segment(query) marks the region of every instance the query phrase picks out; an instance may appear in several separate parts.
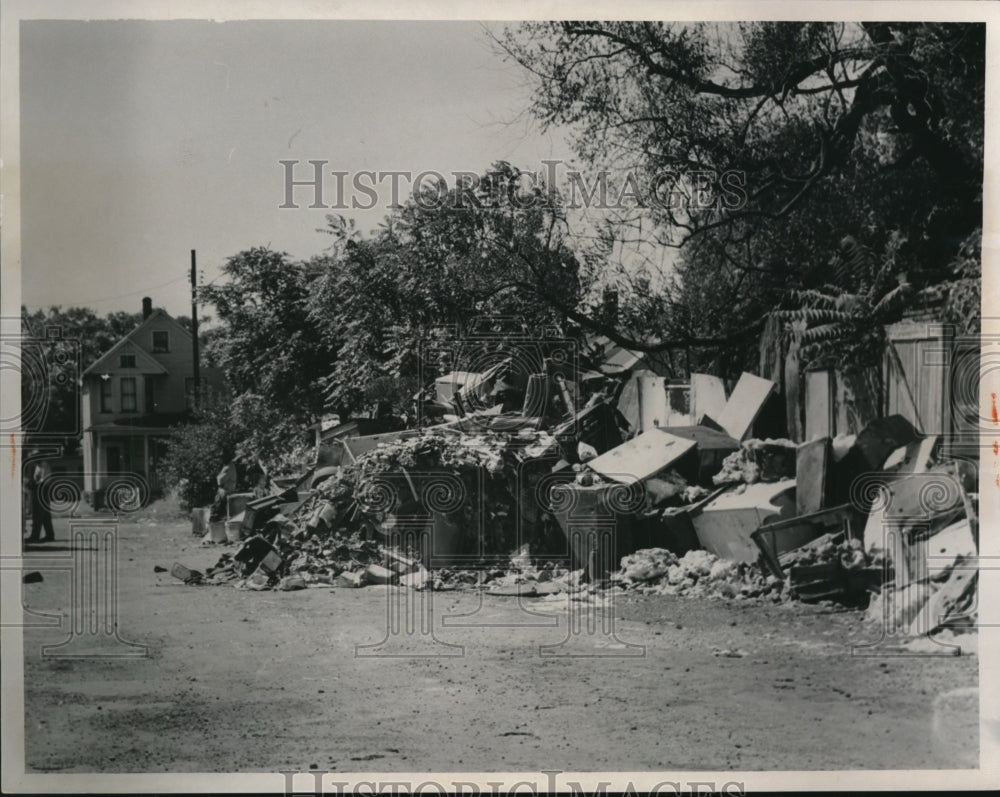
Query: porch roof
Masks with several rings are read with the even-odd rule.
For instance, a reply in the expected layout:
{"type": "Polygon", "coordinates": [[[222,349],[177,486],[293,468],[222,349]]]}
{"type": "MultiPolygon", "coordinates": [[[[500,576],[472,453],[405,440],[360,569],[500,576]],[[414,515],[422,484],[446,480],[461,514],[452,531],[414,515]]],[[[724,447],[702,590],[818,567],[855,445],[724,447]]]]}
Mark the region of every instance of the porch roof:
{"type": "Polygon", "coordinates": [[[91,425],[84,431],[95,432],[144,432],[169,433],[172,426],[190,420],[190,415],[184,411],[180,413],[163,413],[140,415],[128,418],[121,418],[91,425]]]}

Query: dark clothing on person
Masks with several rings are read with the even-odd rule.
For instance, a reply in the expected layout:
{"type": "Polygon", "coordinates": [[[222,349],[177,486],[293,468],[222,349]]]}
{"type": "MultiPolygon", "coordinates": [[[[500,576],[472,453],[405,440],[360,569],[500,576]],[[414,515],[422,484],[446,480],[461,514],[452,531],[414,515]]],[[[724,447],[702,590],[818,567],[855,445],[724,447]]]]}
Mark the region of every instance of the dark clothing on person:
{"type": "Polygon", "coordinates": [[[39,533],[43,528],[46,536],[40,541],[53,541],[54,533],[51,511],[41,497],[42,483],[31,479],[29,486],[31,497],[31,532],[28,541],[36,542],[40,540],[39,533]]]}

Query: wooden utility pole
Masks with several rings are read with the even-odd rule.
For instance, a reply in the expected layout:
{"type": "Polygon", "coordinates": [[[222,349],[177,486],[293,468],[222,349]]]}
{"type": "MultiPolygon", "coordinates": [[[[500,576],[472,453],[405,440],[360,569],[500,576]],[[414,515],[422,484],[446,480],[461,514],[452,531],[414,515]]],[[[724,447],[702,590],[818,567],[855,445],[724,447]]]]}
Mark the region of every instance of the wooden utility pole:
{"type": "Polygon", "coordinates": [[[197,304],[196,250],[192,249],[190,271],[192,307],[192,344],[193,366],[193,386],[194,406],[197,411],[200,405],[200,361],[197,304]]]}

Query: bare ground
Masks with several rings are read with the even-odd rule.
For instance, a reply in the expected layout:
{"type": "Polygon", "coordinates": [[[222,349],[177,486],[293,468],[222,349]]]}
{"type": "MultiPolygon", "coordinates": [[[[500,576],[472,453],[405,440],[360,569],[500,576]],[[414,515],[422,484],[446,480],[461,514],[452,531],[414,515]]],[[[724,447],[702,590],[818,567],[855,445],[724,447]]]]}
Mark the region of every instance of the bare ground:
{"type": "MultiPolygon", "coordinates": [[[[486,596],[470,591],[433,593],[435,641],[418,634],[375,653],[425,653],[424,657],[357,654],[356,645],[377,644],[386,637],[390,588],[316,588],[295,592],[251,592],[224,586],[190,587],[153,568],[178,561],[200,570],[215,562],[223,548],[201,548],[186,524],[122,524],[119,535],[119,629],[122,638],[148,647],[148,656],[134,659],[65,659],[40,656],[40,647],[66,638],[66,627],[25,630],[26,761],[28,772],[263,772],[315,768],[340,772],[441,771],[585,771],[893,769],[972,768],[978,763],[977,657],[851,656],[851,647],[879,637],[858,612],[627,594],[614,599],[615,639],[601,632],[568,637],[566,603],[486,596]]],[[[25,606],[37,611],[69,611],[70,572],[43,571],[44,582],[24,585],[25,606]]],[[[57,520],[55,545],[30,547],[26,553],[67,556],[67,520],[57,520]]],[[[127,652],[105,639],[101,652],[127,652]]]]}

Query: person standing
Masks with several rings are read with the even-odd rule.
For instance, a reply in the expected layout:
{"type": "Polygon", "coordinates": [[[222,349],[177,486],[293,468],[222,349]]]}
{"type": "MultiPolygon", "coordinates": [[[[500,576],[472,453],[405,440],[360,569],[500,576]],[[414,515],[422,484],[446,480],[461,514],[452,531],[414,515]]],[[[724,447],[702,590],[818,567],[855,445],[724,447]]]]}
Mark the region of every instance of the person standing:
{"type": "Polygon", "coordinates": [[[228,515],[227,509],[228,501],[228,496],[235,492],[237,484],[237,472],[235,463],[231,462],[225,464],[216,477],[217,485],[217,490],[210,514],[210,520],[225,519],[228,515]]]}
{"type": "Polygon", "coordinates": [[[51,468],[47,461],[41,459],[35,466],[29,486],[31,497],[31,513],[32,517],[31,532],[28,542],[49,542],[54,540],[54,532],[51,511],[43,495],[44,483],[51,475],[51,468]],[[44,528],[45,536],[40,539],[39,532],[44,528]]]}

